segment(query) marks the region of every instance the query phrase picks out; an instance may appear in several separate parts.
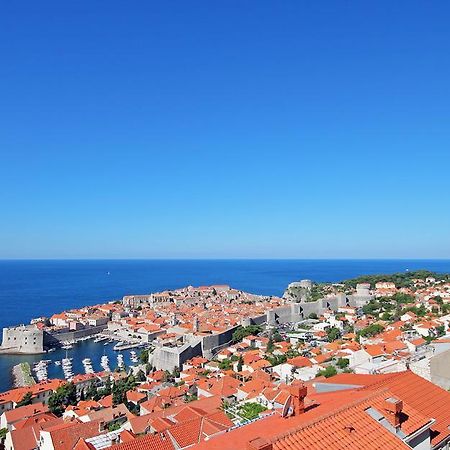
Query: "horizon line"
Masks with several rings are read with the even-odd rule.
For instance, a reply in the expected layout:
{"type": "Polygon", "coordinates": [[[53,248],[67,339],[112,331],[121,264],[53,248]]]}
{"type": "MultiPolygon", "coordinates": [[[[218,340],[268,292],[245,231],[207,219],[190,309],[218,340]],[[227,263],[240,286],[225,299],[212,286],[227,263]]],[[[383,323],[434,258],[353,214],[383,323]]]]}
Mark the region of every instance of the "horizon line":
{"type": "Polygon", "coordinates": [[[75,257],[71,258],[55,257],[43,258],[39,257],[21,258],[0,258],[0,261],[235,261],[239,260],[246,261],[319,261],[341,261],[345,260],[360,261],[386,261],[390,260],[403,261],[450,261],[450,257],[372,257],[75,257]]]}

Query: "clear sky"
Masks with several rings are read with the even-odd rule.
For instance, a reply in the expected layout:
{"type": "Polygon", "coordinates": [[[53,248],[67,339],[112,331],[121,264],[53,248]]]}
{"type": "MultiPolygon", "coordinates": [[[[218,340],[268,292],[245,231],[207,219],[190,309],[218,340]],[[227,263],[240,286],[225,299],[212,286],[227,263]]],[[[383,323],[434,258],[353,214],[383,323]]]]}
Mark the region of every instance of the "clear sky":
{"type": "Polygon", "coordinates": [[[340,257],[450,257],[450,1],[383,1],[162,1],[158,2],[35,1],[3,2],[0,8],[0,258],[253,257],[335,258],[340,257]]]}

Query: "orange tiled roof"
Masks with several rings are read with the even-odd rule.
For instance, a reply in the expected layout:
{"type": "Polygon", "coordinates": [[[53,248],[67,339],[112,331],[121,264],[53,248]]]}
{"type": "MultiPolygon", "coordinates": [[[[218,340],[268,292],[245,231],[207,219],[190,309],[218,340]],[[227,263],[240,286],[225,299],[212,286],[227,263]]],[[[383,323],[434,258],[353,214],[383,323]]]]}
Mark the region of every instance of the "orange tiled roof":
{"type": "MultiPolygon", "coordinates": [[[[410,448],[393,433],[387,430],[366,412],[366,408],[379,406],[388,393],[377,393],[366,398],[345,406],[309,423],[302,425],[295,430],[291,430],[273,439],[273,450],[311,450],[329,448],[335,450],[362,449],[370,449],[397,450],[410,448]]],[[[420,416],[419,420],[415,421],[414,431],[426,424],[430,420],[420,416]]]]}
{"type": "Polygon", "coordinates": [[[46,430],[50,433],[54,448],[54,450],[72,450],[80,438],[81,440],[99,435],[99,422],[95,421],[82,423],[73,420],[73,422],[57,425],[46,430]]]}
{"type": "Polygon", "coordinates": [[[170,438],[165,432],[160,434],[150,434],[133,440],[109,447],[109,449],[120,450],[175,450],[175,447],[170,438]]]}
{"type": "Polygon", "coordinates": [[[287,360],[287,364],[288,363],[296,367],[302,368],[303,367],[310,367],[313,365],[309,359],[305,357],[301,356],[298,356],[287,360]]]}
{"type": "Polygon", "coordinates": [[[450,393],[433,384],[408,370],[408,371],[382,375],[370,375],[340,374],[333,377],[327,382],[340,384],[359,385],[364,386],[364,389],[375,389],[379,387],[387,387],[396,396],[425,416],[434,418],[437,421],[431,426],[432,434],[432,445],[434,446],[450,435],[450,431],[448,427],[450,423],[450,393]]]}

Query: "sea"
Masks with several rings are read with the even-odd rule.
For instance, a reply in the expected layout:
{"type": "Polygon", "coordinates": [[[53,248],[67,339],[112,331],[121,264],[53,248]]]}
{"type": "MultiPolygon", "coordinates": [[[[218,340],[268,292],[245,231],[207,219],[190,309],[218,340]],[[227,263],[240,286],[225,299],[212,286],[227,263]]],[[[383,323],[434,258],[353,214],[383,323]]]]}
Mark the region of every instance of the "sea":
{"type": "MultiPolygon", "coordinates": [[[[45,316],[68,309],[120,299],[127,294],[143,294],[184,287],[217,284],[227,284],[235,288],[258,294],[271,295],[282,295],[286,287],[290,282],[302,279],[309,279],[320,282],[334,282],[366,274],[384,274],[424,269],[439,272],[450,272],[450,260],[404,260],[400,259],[342,260],[255,260],[242,259],[238,260],[0,260],[0,328],[28,322],[33,318],[45,316]]],[[[52,360],[48,367],[49,377],[63,377],[61,366],[55,365],[53,361],[60,360],[66,356],[66,351],[61,349],[44,355],[0,355],[0,392],[12,387],[11,369],[17,363],[27,361],[32,365],[42,359],[52,360]]],[[[73,359],[74,373],[83,373],[82,359],[90,357],[95,370],[101,370],[100,361],[102,355],[108,355],[112,370],[117,364],[117,353],[113,349],[113,344],[105,345],[90,340],[79,343],[67,352],[73,359]]],[[[131,364],[129,351],[123,351],[125,365],[131,364]]]]}

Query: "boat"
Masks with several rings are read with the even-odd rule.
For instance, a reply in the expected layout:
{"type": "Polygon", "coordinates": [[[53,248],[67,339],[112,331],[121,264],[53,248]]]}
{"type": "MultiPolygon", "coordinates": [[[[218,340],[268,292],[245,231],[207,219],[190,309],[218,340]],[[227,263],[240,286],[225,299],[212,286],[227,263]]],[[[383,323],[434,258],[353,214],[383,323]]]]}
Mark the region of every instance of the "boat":
{"type": "Polygon", "coordinates": [[[104,355],[101,358],[101,362],[100,364],[102,368],[106,371],[110,371],[109,364],[109,360],[108,356],[104,355]]]}
{"type": "Polygon", "coordinates": [[[114,344],[113,350],[117,351],[120,350],[120,349],[124,344],[125,343],[121,341],[119,342],[115,345],[114,344]]]}
{"type": "Polygon", "coordinates": [[[139,361],[138,357],[135,351],[131,351],[130,354],[130,358],[133,363],[138,363],[139,361]]]}
{"type": "Polygon", "coordinates": [[[129,349],[141,347],[144,344],[140,343],[133,343],[119,342],[112,348],[116,351],[126,350],[129,349]]]}

